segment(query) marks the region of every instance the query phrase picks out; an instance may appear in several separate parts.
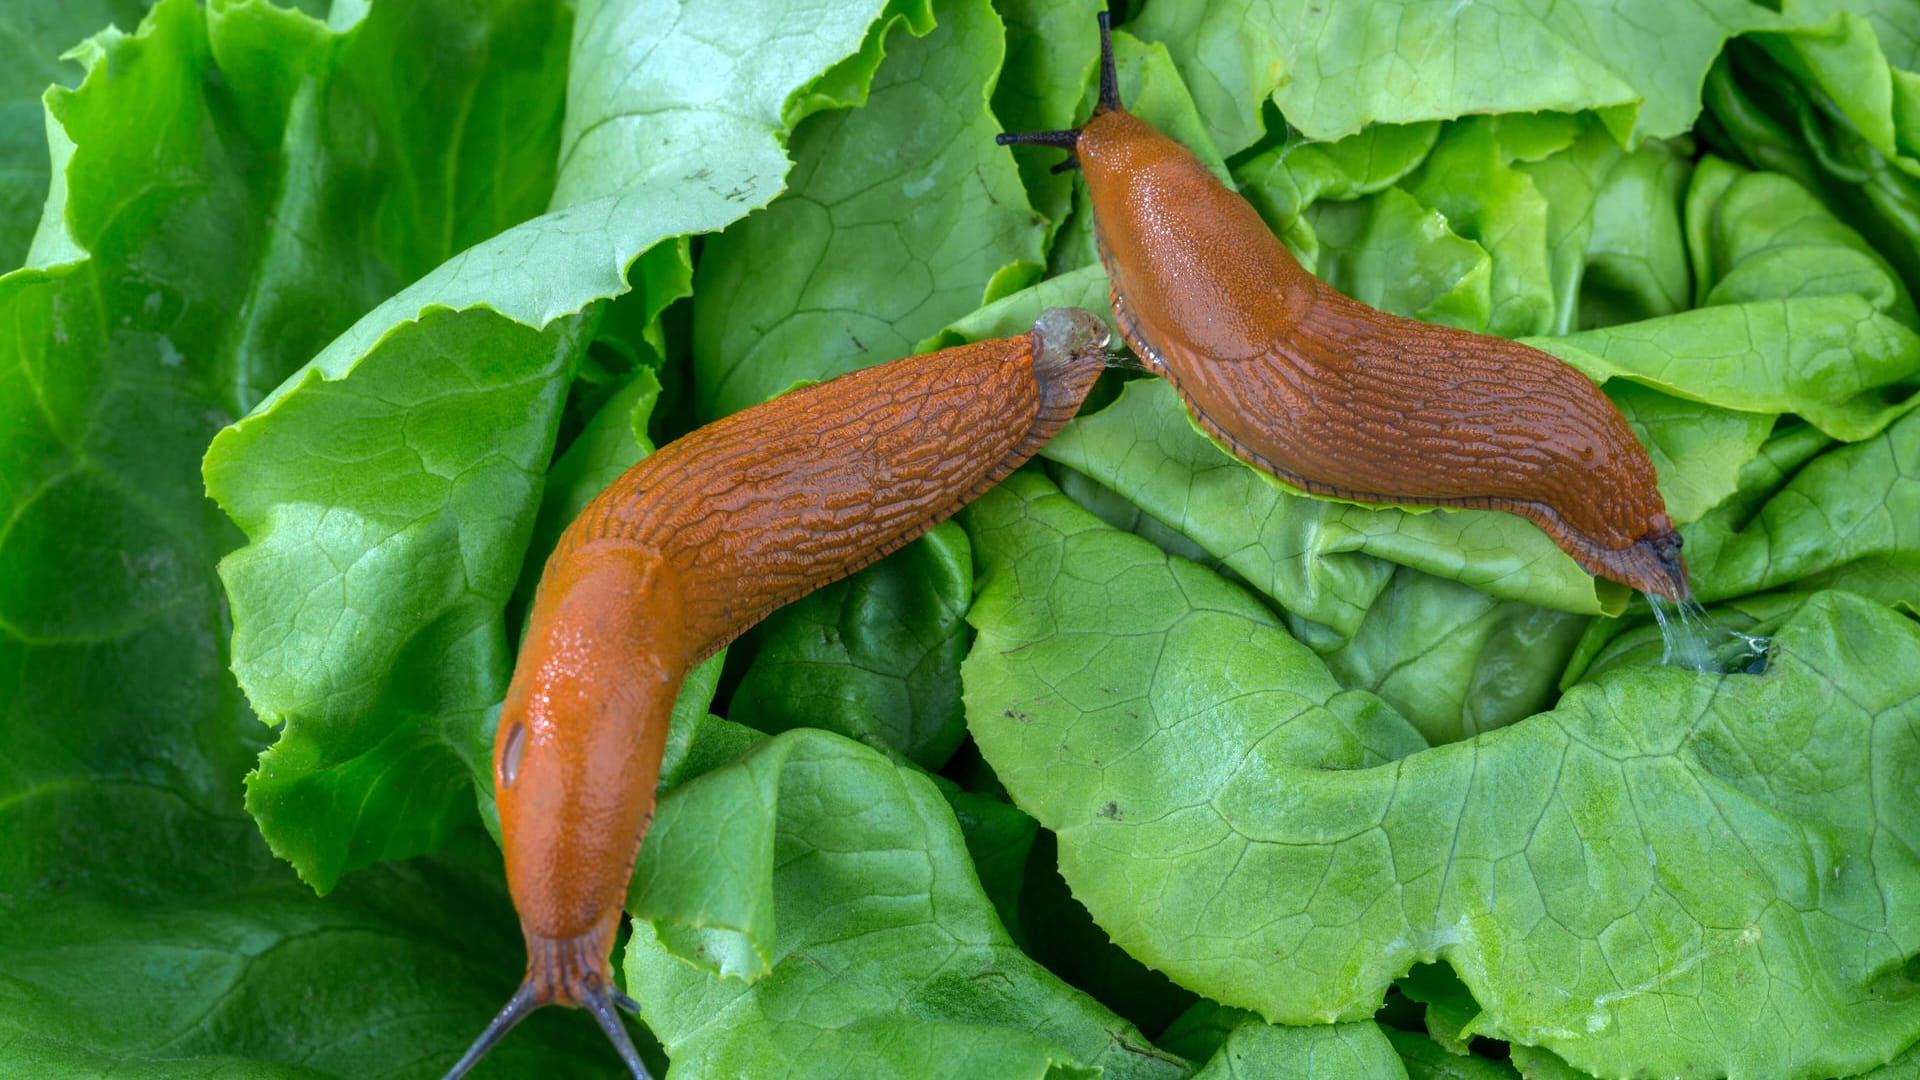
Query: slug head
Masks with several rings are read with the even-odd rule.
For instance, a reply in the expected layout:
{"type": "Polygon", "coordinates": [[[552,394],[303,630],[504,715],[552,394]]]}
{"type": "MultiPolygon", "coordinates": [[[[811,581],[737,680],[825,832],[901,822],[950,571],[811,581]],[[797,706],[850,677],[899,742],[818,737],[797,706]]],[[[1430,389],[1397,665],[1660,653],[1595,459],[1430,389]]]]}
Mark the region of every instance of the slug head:
{"type": "Polygon", "coordinates": [[[1045,310],[1034,323],[1035,367],[1044,370],[1070,365],[1077,358],[1093,354],[1104,354],[1111,340],[1111,332],[1106,322],[1087,310],[1078,308],[1053,308],[1045,310]]]}
{"type": "Polygon", "coordinates": [[[1629,547],[1605,554],[1595,561],[1602,564],[1598,569],[1605,576],[1616,579],[1644,592],[1678,603],[1691,599],[1688,571],[1681,553],[1682,540],[1665,513],[1654,515],[1649,532],[1629,547]]]}
{"type": "MultiPolygon", "coordinates": [[[[1097,14],[1101,45],[1101,77],[1099,97],[1089,123],[1107,113],[1123,112],[1118,90],[1110,27],[1110,13],[1103,11],[1097,14]]],[[[996,136],[996,145],[1040,145],[1066,150],[1069,157],[1050,171],[1057,174],[1079,166],[1076,150],[1081,129],[1020,133],[1003,133],[996,136]]]]}
{"type": "Polygon", "coordinates": [[[495,737],[494,774],[508,882],[528,950],[527,974],[518,991],[447,1077],[460,1077],[527,1014],[549,1003],[589,1009],[637,1078],[648,1076],[614,1010],[635,1006],[614,987],[609,959],[635,854],[651,818],[666,728],[685,668],[678,651],[656,640],[676,602],[661,560],[620,543],[562,543],[543,576],[495,737]]]}

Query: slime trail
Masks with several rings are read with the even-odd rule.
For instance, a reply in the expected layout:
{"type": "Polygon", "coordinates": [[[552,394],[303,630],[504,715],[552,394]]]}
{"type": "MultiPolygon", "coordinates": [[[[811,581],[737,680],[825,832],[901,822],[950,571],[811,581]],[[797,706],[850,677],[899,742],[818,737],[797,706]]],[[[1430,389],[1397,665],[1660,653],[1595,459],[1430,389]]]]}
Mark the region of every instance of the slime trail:
{"type": "Polygon", "coordinates": [[[1744,634],[1719,625],[1696,600],[1688,599],[1677,604],[1650,592],[1645,594],[1663,638],[1662,664],[1683,667],[1696,672],[1717,674],[1730,673],[1759,674],[1765,669],[1771,639],[1744,634]]]}

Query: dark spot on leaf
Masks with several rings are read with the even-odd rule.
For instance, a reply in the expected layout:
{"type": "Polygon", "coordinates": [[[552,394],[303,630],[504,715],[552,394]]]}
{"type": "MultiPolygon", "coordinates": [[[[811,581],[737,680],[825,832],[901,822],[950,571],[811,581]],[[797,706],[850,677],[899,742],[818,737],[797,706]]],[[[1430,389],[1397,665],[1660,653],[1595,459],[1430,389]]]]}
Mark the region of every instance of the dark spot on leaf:
{"type": "Polygon", "coordinates": [[[1118,802],[1109,800],[1101,810],[1101,815],[1110,820],[1118,820],[1121,815],[1121,809],[1118,802]]]}

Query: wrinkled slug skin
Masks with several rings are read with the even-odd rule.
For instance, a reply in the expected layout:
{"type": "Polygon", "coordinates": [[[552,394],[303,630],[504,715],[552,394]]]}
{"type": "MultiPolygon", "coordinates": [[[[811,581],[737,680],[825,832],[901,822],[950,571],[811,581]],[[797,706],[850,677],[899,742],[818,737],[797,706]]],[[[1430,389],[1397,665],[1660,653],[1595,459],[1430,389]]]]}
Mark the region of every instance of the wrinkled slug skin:
{"type": "Polygon", "coordinates": [[[1533,520],[1587,570],[1669,598],[1684,596],[1685,572],[1650,460],[1615,407],[1588,378],[1551,356],[1516,342],[1392,316],[1351,300],[1305,271],[1246,201],[1223,185],[1183,146],[1121,109],[1099,112],[1079,131],[1074,151],[1086,178],[1117,322],[1140,358],[1173,382],[1199,422],[1246,462],[1306,491],[1358,500],[1501,509],[1533,520]]]}
{"type": "Polygon", "coordinates": [[[953,348],[870,368],[794,392],[701,428],[642,461],[595,498],[566,531],[545,567],[495,740],[495,781],[509,885],[529,947],[529,982],[539,1003],[577,1004],[610,980],[608,957],[634,857],[650,821],[670,711],[686,672],[776,607],[858,570],[927,531],[1024,462],[1073,415],[1105,363],[1106,325],[1086,311],[1048,311],[1029,335],[953,348]]]}

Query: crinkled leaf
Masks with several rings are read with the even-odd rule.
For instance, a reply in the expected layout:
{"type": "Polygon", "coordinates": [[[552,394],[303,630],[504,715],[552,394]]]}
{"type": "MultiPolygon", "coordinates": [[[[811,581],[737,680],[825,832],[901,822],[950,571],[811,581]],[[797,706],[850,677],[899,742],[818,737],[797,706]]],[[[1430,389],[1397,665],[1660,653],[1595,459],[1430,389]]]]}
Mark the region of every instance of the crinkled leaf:
{"type": "MultiPolygon", "coordinates": [[[[60,197],[46,228],[66,238],[70,262],[13,272],[0,282],[0,500],[0,861],[0,1070],[8,1076],[293,1077],[439,1074],[517,982],[521,961],[514,918],[492,862],[422,861],[370,871],[323,903],[269,852],[242,808],[241,779],[264,737],[226,669],[225,626],[213,561],[239,538],[198,489],[198,459],[217,425],[235,415],[241,366],[227,336],[243,321],[249,271],[269,260],[256,219],[269,179],[226,171],[222,163],[268,152],[246,136],[287,104],[210,62],[240,18],[308,33],[305,18],[239,4],[207,17],[186,0],[168,0],[131,36],[107,32],[84,49],[85,82],[49,96],[53,125],[66,141],[60,197]]],[[[531,1022],[501,1064],[561,1076],[602,1075],[612,1060],[598,1034],[558,1017],[531,1022]]],[[[299,45],[280,58],[297,67],[299,45]]]]}
{"type": "Polygon", "coordinates": [[[1802,185],[1780,174],[1745,171],[1715,156],[1702,160],[1688,193],[1687,226],[1696,272],[1700,306],[1797,296],[1858,295],[1910,327],[1915,324],[1914,303],[1896,273],[1859,234],[1838,219],[1802,185]]]}
{"type": "Polygon", "coordinates": [[[1145,538],[1163,550],[1201,564],[1226,575],[1232,575],[1232,571],[1203,548],[1111,489],[1070,468],[1056,463],[1047,471],[1067,496],[1111,526],[1145,538]]]}
{"type": "Polygon", "coordinates": [[[694,347],[697,413],[710,418],[757,404],[804,380],[818,380],[906,355],[914,343],[978,306],[998,275],[1029,279],[1040,264],[1044,224],[1027,205],[1010,152],[993,144],[999,128],[987,100],[1004,49],[1001,23],[986,0],[952,0],[936,5],[937,24],[924,38],[895,33],[864,107],[815,117],[795,132],[791,147],[795,163],[786,195],[706,243],[695,278],[694,347]]]}
{"type": "Polygon", "coordinates": [[[731,697],[730,719],[772,733],[804,726],[825,729],[896,752],[927,769],[939,769],[966,735],[958,672],[968,644],[964,613],[972,598],[972,556],[965,534],[956,526],[945,523],[914,544],[846,580],[820,590],[776,612],[762,625],[759,651],[731,697]]]}
{"type": "MultiPolygon", "coordinates": [[[[432,848],[473,806],[473,780],[486,776],[488,725],[510,669],[503,610],[522,570],[562,401],[587,333],[589,305],[627,290],[626,268],[661,240],[722,226],[775,194],[784,172],[782,110],[789,97],[862,42],[878,2],[801,11],[788,4],[726,5],[731,33],[708,37],[714,9],[667,25],[632,3],[589,4],[579,15],[565,132],[556,111],[547,117],[561,159],[554,211],[503,231],[453,257],[367,314],[245,420],[217,438],[206,459],[207,486],[251,540],[222,565],[235,620],[235,668],[257,711],[286,726],[249,786],[249,803],[271,843],[320,889],[354,866],[432,848]],[[635,65],[658,49],[699,52],[700,64],[635,65]]],[[[465,122],[497,141],[501,124],[528,111],[527,101],[481,93],[465,122]]],[[[463,104],[469,91],[404,99],[410,116],[426,101],[463,104]]],[[[558,80],[550,69],[538,81],[557,104],[558,80]]],[[[434,35],[415,35],[407,47],[436,48],[434,35]]]]}
{"type": "Polygon", "coordinates": [[[1409,123],[1481,113],[1599,110],[1620,137],[1677,135],[1687,130],[1700,106],[1699,89],[1703,75],[1730,35],[1791,24],[1789,19],[1747,0],[1687,0],[1650,9],[1532,4],[1517,0],[1451,5],[1432,3],[1327,4],[1300,0],[1238,0],[1229,4],[1153,3],[1129,26],[1142,37],[1168,44],[1222,150],[1230,155],[1256,142],[1263,129],[1259,108],[1270,96],[1292,127],[1315,139],[1339,139],[1374,123],[1409,123]]]}
{"type": "Polygon", "coordinates": [[[1340,292],[1384,311],[1481,332],[1487,329],[1491,306],[1492,259],[1480,245],[1453,232],[1444,213],[1425,207],[1403,189],[1393,187],[1354,202],[1317,202],[1301,217],[1320,252],[1315,273],[1340,292]]]}
{"type": "Polygon", "coordinates": [[[146,0],[21,0],[0,14],[0,274],[23,264],[51,181],[42,93],[50,85],[71,86],[77,82],[82,69],[62,56],[68,49],[109,24],[130,32],[150,3],[146,0]]]}
{"type": "Polygon", "coordinates": [[[1462,743],[1430,749],[1372,696],[1341,691],[1316,657],[1274,627],[1265,609],[1219,579],[1098,522],[1025,473],[967,511],[983,572],[971,618],[980,633],[965,669],[970,728],[1018,804],[1059,835],[1062,873],[1119,945],[1209,997],[1285,1022],[1319,1023],[1371,1014],[1390,982],[1412,963],[1446,959],[1486,1010],[1474,1032],[1547,1047],[1584,1070],[1712,1077],[1731,1071],[1803,1078],[1850,1073],[1882,1062],[1920,1036],[1920,991],[1907,964],[1920,950],[1920,808],[1905,797],[1920,751],[1920,626],[1847,592],[1815,594],[1777,626],[1765,675],[1714,676],[1661,667],[1619,666],[1565,694],[1553,711],[1462,743]],[[1799,1031],[1849,1030],[1849,1040],[1802,1040],[1799,1031]]]}
{"type": "MultiPolygon", "coordinates": [[[[0,945],[8,964],[0,979],[0,1069],[15,1076],[263,1077],[434,1076],[442,1074],[512,991],[523,966],[523,945],[496,868],[423,860],[367,870],[322,901],[272,858],[245,817],[205,819],[157,789],[141,799],[109,794],[33,798],[30,831],[46,828],[35,819],[51,811],[89,821],[125,820],[120,815],[156,815],[168,828],[145,853],[141,871],[161,875],[170,889],[162,898],[132,903],[108,890],[63,896],[57,904],[10,914],[0,945]],[[203,872],[186,867],[223,844],[253,866],[251,872],[216,877],[213,891],[198,896],[175,889],[203,872]]],[[[496,1051],[491,1067],[504,1075],[603,1076],[618,1066],[599,1033],[579,1015],[554,1013],[532,1019],[496,1051]]],[[[88,866],[109,881],[126,863],[88,866]]]]}
{"type": "Polygon", "coordinates": [[[1520,601],[1499,599],[1480,590],[1402,566],[1371,605],[1352,640],[1323,655],[1327,666],[1345,687],[1373,691],[1409,720],[1430,744],[1452,742],[1524,719],[1551,702],[1561,673],[1589,618],[1556,611],[1520,601]]]}
{"type": "Polygon", "coordinates": [[[1682,195],[1689,178],[1687,148],[1672,141],[1649,140],[1627,153],[1596,123],[1587,123],[1567,149],[1538,160],[1518,162],[1515,167],[1530,176],[1546,200],[1555,305],[1553,334],[1670,314],[1689,306],[1690,270],[1682,217],[1682,195]]]}
{"type": "Polygon", "coordinates": [[[963,790],[943,777],[932,777],[948,801],[961,828],[969,856],[984,891],[1001,922],[1020,947],[1031,955],[1033,937],[1025,933],[1021,921],[1026,899],[1024,887],[1040,830],[1034,820],[1000,797],[963,790]]]}
{"type": "Polygon", "coordinates": [[[1598,382],[1624,377],[1673,396],[1737,411],[1765,414],[1796,413],[1835,437],[1851,441],[1870,436],[1907,411],[1915,400],[1905,392],[1920,376],[1920,335],[1874,309],[1869,301],[1856,293],[1752,302],[1707,308],[1556,338],[1530,339],[1530,343],[1564,360],[1598,382]]]}
{"type": "Polygon", "coordinates": [[[1609,383],[1605,390],[1649,454],[1669,518],[1679,525],[1699,519],[1736,489],[1740,469],[1753,458],[1777,419],[1767,414],[1737,411],[1668,395],[1623,378],[1609,383]]]}
{"type": "MultiPolygon", "coordinates": [[[[1027,954],[1070,985],[1079,988],[1143,1030],[1161,1031],[1198,1002],[1195,994],[1171,982],[1165,974],[1147,967],[1113,943],[1071,892],[1058,867],[1058,851],[1054,835],[1039,828],[1023,873],[1018,927],[1009,926],[1027,954]]],[[[1192,1053],[1174,1046],[1166,1048],[1195,1060],[1204,1060],[1212,1049],[1192,1053]]]]}
{"type": "Polygon", "coordinates": [[[1224,453],[1193,429],[1174,390],[1161,379],[1129,382],[1117,400],[1101,412],[1074,421],[1042,453],[1090,476],[1191,538],[1292,614],[1333,628],[1341,639],[1350,638],[1391,577],[1393,561],[1463,582],[1498,596],[1578,613],[1617,610],[1623,598],[1601,587],[1532,525],[1515,516],[1486,511],[1438,511],[1419,513],[1366,507],[1290,493],[1224,453]]]}
{"type": "Polygon", "coordinates": [[[742,938],[745,979],[688,962],[662,944],[664,935],[685,932],[681,925],[637,919],[625,959],[628,986],[677,1067],[697,1075],[808,1076],[1088,1076],[1181,1077],[1185,1063],[1156,1050],[1136,1030],[1048,974],[1014,947],[980,888],[952,813],[932,782],[875,751],[830,734],[798,730],[764,741],[738,760],[687,783],[663,798],[642,856],[662,884],[681,896],[707,882],[716,903],[742,903],[758,911],[742,938]]]}
{"type": "Polygon", "coordinates": [[[1401,1080],[1407,1076],[1397,1055],[1380,1027],[1371,1021],[1312,1027],[1269,1026],[1254,1014],[1203,1001],[1173,1023],[1160,1039],[1165,1047],[1205,1063],[1195,1080],[1401,1080]]]}
{"type": "Polygon", "coordinates": [[[1030,331],[1039,314],[1052,307],[1077,307],[1094,312],[1107,321],[1116,341],[1120,340],[1108,301],[1110,284],[1102,267],[1088,264],[1082,268],[1048,278],[986,305],[956,321],[936,335],[916,346],[916,352],[925,352],[955,344],[1016,335],[1030,331]]]}
{"type": "Polygon", "coordinates": [[[1762,491],[1760,505],[1742,499],[1684,532],[1696,594],[1709,601],[1789,585],[1799,589],[1844,588],[1876,597],[1887,603],[1920,607],[1920,474],[1920,414],[1910,414],[1874,438],[1822,454],[1803,467],[1793,458],[1785,475],[1771,460],[1756,460],[1742,484],[1762,491]],[[1777,491],[1765,490],[1784,479],[1777,491]]]}
{"type": "MultiPolygon", "coordinates": [[[[1718,151],[1751,165],[1791,177],[1820,194],[1824,202],[1863,235],[1911,283],[1920,280],[1920,258],[1914,241],[1920,237],[1920,77],[1911,71],[1889,70],[1868,24],[1849,12],[1831,12],[1831,17],[1802,33],[1763,35],[1755,43],[1735,42],[1709,72],[1703,94],[1709,111],[1701,127],[1718,151]]],[[[1802,10],[1840,6],[1808,3],[1802,10]]]]}
{"type": "Polygon", "coordinates": [[[1318,269],[1319,242],[1312,226],[1301,217],[1307,209],[1322,200],[1347,201],[1383,190],[1417,167],[1434,145],[1442,126],[1438,122],[1406,125],[1375,125],[1334,142],[1317,141],[1294,135],[1275,148],[1257,155],[1234,170],[1243,194],[1309,270],[1318,269]]]}
{"type": "Polygon", "coordinates": [[[1496,137],[1492,121],[1476,117],[1449,125],[1406,188],[1420,202],[1439,211],[1448,229],[1476,243],[1490,255],[1489,312],[1483,330],[1505,338],[1546,332],[1554,323],[1554,298],[1549,271],[1547,200],[1527,174],[1511,165],[1496,137]]]}
{"type": "MultiPolygon", "coordinates": [[[[1006,57],[992,95],[993,112],[1006,132],[1030,132],[1069,129],[1084,120],[1086,89],[1097,76],[1099,53],[1097,37],[1088,32],[1098,12],[1106,9],[1102,0],[1004,0],[995,7],[1005,22],[1006,57]]],[[[1048,154],[1024,151],[1014,157],[1032,206],[1057,229],[1065,220],[1073,204],[1075,185],[1072,175],[1053,173],[1048,154]]]]}
{"type": "Polygon", "coordinates": [[[1452,1052],[1433,1039],[1411,1032],[1384,1027],[1385,1034],[1400,1058],[1409,1080],[1514,1080],[1519,1074],[1507,1063],[1471,1054],[1452,1052]]]}

